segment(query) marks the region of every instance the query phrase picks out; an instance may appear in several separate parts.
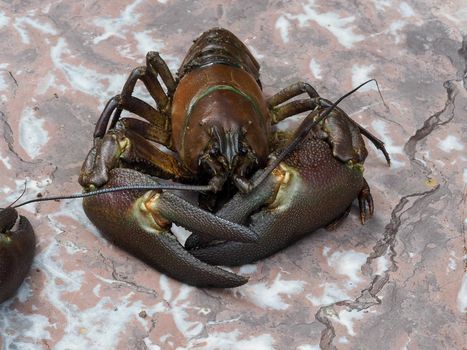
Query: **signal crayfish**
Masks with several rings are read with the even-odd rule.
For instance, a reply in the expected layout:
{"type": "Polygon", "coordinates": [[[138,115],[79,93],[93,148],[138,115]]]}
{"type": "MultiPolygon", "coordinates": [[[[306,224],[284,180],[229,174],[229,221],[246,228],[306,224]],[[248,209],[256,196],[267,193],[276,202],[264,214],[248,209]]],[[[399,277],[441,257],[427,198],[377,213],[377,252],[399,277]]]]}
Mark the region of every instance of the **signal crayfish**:
{"type": "MultiPolygon", "coordinates": [[[[337,104],[352,91],[334,103],[320,97],[314,88],[306,83],[296,83],[268,98],[264,97],[259,74],[259,65],[247,47],[234,35],[225,29],[215,28],[202,34],[190,48],[175,78],[157,52],[148,52],[145,65],[132,71],[120,94],[110,99],[97,122],[94,134],[94,144],[83,165],[79,179],[84,191],[83,207],[89,219],[112,242],[169,276],[193,286],[227,288],[241,286],[248,279],[222,269],[215,265],[241,265],[267,257],[316,229],[336,225],[348,215],[352,201],[358,199],[362,224],[373,212],[373,202],[369,187],[363,176],[363,166],[367,153],[362,134],[366,137],[389,158],[382,142],[350,118],[337,104]],[[309,113],[295,132],[276,131],[274,126],[284,119],[308,111],[309,113]],[[132,95],[138,80],[143,82],[155,102],[156,108],[132,95]],[[169,230],[173,222],[193,232],[183,247],[169,230]],[[174,193],[173,189],[197,191],[199,195],[194,203],[174,193]],[[120,117],[125,109],[138,117],[120,117]],[[305,93],[307,98],[293,99],[305,93]]],[[[18,213],[11,207],[0,212],[0,255],[4,246],[4,236],[13,229],[11,223],[18,213]]],[[[5,254],[0,256],[0,290],[6,285],[1,272],[9,257],[5,254]]],[[[18,228],[32,233],[32,227],[18,228]]]]}

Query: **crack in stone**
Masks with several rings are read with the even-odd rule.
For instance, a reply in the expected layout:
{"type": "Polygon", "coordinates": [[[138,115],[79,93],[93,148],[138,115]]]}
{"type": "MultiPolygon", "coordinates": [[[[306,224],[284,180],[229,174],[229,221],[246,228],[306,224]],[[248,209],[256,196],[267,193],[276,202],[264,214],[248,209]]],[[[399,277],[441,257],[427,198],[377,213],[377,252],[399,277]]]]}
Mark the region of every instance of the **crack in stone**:
{"type": "Polygon", "coordinates": [[[155,329],[156,325],[156,321],[155,319],[151,319],[151,326],[148,331],[136,341],[136,349],[140,349],[145,350],[149,349],[145,342],[145,339],[149,339],[150,336],[153,330],[155,329]]]}
{"type": "Polygon", "coordinates": [[[449,80],[443,83],[443,86],[446,90],[447,94],[447,98],[443,109],[435,113],[425,120],[423,126],[415,132],[415,134],[411,136],[404,146],[404,150],[412,163],[414,163],[420,167],[426,172],[431,173],[430,169],[424,166],[422,162],[415,158],[416,149],[419,142],[424,139],[439,127],[447,124],[451,122],[455,115],[455,99],[458,92],[452,80],[449,80]],[[449,116],[446,120],[442,120],[441,118],[447,112],[449,116]]]}
{"type": "Polygon", "coordinates": [[[148,348],[145,343],[144,340],[148,337],[144,337],[140,339],[136,342],[136,349],[139,350],[147,350],[148,348]]]}
{"type": "Polygon", "coordinates": [[[382,273],[384,274],[374,276],[369,286],[361,291],[359,296],[354,300],[343,300],[321,307],[315,315],[315,319],[324,325],[325,329],[321,332],[320,347],[324,350],[332,350],[337,348],[333,343],[336,333],[331,319],[339,314],[335,311],[334,306],[344,307],[350,311],[354,310],[361,311],[382,303],[378,295],[386,284],[389,282],[389,273],[397,271],[397,264],[395,260],[397,253],[395,249],[397,235],[402,222],[401,217],[410,210],[415,208],[419,209],[421,201],[435,193],[441,187],[439,185],[427,191],[409,194],[402,197],[391,213],[391,217],[390,222],[386,225],[384,235],[373,247],[373,253],[368,257],[366,262],[362,267],[362,271],[368,275],[372,275],[371,266],[371,262],[376,259],[384,255],[389,251],[391,266],[382,273]],[[417,198],[411,206],[404,210],[410,198],[417,198]]]}
{"type": "Polygon", "coordinates": [[[461,47],[458,51],[459,56],[464,60],[465,64],[464,70],[462,74],[462,78],[464,89],[466,89],[467,91],[467,35],[464,35],[463,38],[461,47]]]}
{"type": "Polygon", "coordinates": [[[467,190],[467,186],[464,186],[464,191],[462,200],[463,214],[462,218],[460,219],[462,220],[461,229],[463,240],[464,248],[463,246],[464,257],[463,261],[464,265],[464,272],[467,272],[467,239],[465,230],[465,226],[466,220],[463,218],[466,218],[466,212],[467,190]]]}
{"type": "Polygon", "coordinates": [[[325,350],[335,350],[337,349],[333,343],[333,339],[334,339],[336,335],[335,330],[330,317],[335,316],[336,314],[333,308],[333,304],[327,306],[321,307],[315,315],[315,319],[319,322],[323,324],[325,328],[321,333],[320,341],[319,346],[320,344],[320,349],[325,350]]]}
{"type": "Polygon", "coordinates": [[[113,280],[119,283],[126,285],[135,290],[142,293],[150,295],[156,298],[158,297],[158,293],[153,289],[142,286],[132,281],[127,280],[119,273],[116,270],[114,261],[110,258],[106,257],[100,252],[97,252],[103,261],[105,266],[109,267],[112,271],[111,273],[113,280]]]}
{"type": "MultiPolygon", "coordinates": [[[[359,296],[354,300],[343,300],[321,307],[315,315],[315,319],[326,327],[321,331],[320,348],[326,350],[333,350],[337,349],[333,342],[336,334],[332,319],[339,316],[334,307],[344,307],[351,311],[355,310],[360,311],[382,303],[378,296],[385,285],[389,282],[390,272],[395,272],[398,268],[396,261],[397,253],[395,249],[397,234],[402,223],[401,217],[410,210],[414,208],[420,209],[420,203],[440,189],[441,184],[431,189],[423,192],[417,192],[403,196],[391,212],[391,218],[385,229],[383,238],[377,241],[372,252],[361,269],[364,274],[371,276],[373,272],[371,266],[372,261],[384,255],[389,251],[389,258],[391,265],[380,275],[375,275],[369,286],[361,291],[359,296]],[[417,198],[411,206],[404,210],[410,198],[417,198]]],[[[404,151],[407,155],[411,163],[416,165],[427,175],[431,174],[431,169],[423,164],[420,160],[416,159],[417,145],[431,134],[434,130],[451,122],[455,115],[455,99],[458,93],[457,89],[452,82],[456,80],[447,80],[443,84],[447,94],[446,102],[443,108],[426,119],[421,127],[408,140],[404,146],[404,151]],[[446,119],[442,118],[446,113],[448,115],[446,119]]],[[[467,74],[467,36],[464,36],[459,54],[466,62],[463,78],[464,88],[466,88],[467,74]]],[[[467,253],[467,244],[464,229],[462,225],[464,240],[464,253],[467,253]]],[[[464,267],[467,271],[467,259],[464,259],[464,267]]]]}
{"type": "Polygon", "coordinates": [[[39,162],[35,161],[28,161],[22,158],[17,152],[14,147],[14,141],[13,132],[5,114],[1,110],[0,112],[0,122],[2,126],[3,132],[3,137],[8,146],[9,151],[21,162],[28,164],[36,164],[39,162]]]}
{"type": "MultiPolygon", "coordinates": [[[[399,229],[402,223],[401,218],[405,213],[414,208],[419,208],[420,201],[433,194],[441,187],[438,185],[427,191],[414,193],[403,196],[391,212],[391,218],[389,222],[386,226],[383,238],[377,241],[373,248],[373,251],[367,259],[366,263],[362,267],[362,272],[369,276],[373,275],[372,274],[371,262],[376,259],[385,255],[389,249],[389,259],[392,265],[382,273],[384,274],[374,276],[369,286],[361,291],[359,296],[354,300],[343,300],[321,307],[315,315],[315,319],[326,327],[321,331],[320,348],[324,350],[335,350],[336,346],[333,343],[336,334],[332,319],[339,316],[333,307],[344,307],[351,311],[354,310],[361,311],[381,303],[378,295],[386,284],[389,282],[389,273],[397,271],[397,264],[395,260],[397,253],[395,249],[396,240],[399,229]],[[404,210],[410,198],[417,198],[411,206],[404,210]]],[[[452,121],[455,115],[455,99],[458,92],[451,80],[447,80],[443,85],[447,93],[447,98],[443,109],[435,113],[425,120],[424,125],[413,134],[405,144],[404,149],[411,162],[415,164],[422,169],[424,173],[430,174],[431,170],[415,157],[418,143],[430,135],[433,131],[439,127],[447,124],[452,121]],[[450,114],[446,120],[441,119],[446,113],[450,114]]]]}
{"type": "Polygon", "coordinates": [[[19,87],[18,83],[13,74],[11,71],[8,71],[9,75],[15,84],[17,88],[18,87],[19,87]]]}

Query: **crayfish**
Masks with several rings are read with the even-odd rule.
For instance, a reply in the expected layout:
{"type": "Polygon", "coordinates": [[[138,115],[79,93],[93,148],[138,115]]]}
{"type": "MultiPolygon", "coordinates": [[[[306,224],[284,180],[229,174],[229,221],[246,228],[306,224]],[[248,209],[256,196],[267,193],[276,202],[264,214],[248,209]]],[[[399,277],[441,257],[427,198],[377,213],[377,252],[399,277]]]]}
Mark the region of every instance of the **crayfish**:
{"type": "Polygon", "coordinates": [[[263,95],[258,63],[249,50],[235,35],[224,29],[216,28],[203,33],[190,48],[175,78],[157,52],[149,52],[146,57],[146,65],[133,70],[119,95],[112,97],[105,107],[96,125],[93,146],[83,164],[79,180],[85,192],[83,204],[86,215],[108,239],[167,275],[186,283],[201,287],[237,287],[247,282],[246,278],[224,270],[214,265],[239,265],[267,257],[320,227],[335,226],[347,216],[353,201],[358,199],[362,224],[373,212],[373,202],[369,187],[363,176],[363,166],[367,153],[362,135],[368,138],[390,160],[382,142],[350,118],[337,104],[353,90],[334,103],[321,97],[310,84],[298,82],[267,98],[263,95]],[[275,125],[284,119],[308,111],[309,113],[295,132],[275,131],[275,125]],[[193,232],[183,247],[169,230],[173,222],[193,232]],[[156,107],[132,95],[138,80],[143,82],[155,102],[156,107]],[[171,191],[173,189],[199,191],[198,200],[194,203],[171,191]],[[137,116],[121,117],[124,110],[137,116]],[[305,98],[294,99],[304,93],[305,98]]]}

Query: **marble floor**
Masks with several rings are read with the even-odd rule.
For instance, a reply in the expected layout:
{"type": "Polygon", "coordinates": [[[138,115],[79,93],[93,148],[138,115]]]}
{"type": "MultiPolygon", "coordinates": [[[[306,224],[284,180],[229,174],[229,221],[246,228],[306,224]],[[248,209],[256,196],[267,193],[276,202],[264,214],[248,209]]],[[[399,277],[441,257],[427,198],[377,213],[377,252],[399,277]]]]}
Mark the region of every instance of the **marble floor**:
{"type": "MultiPolygon", "coordinates": [[[[158,50],[175,73],[193,39],[214,25],[228,28],[246,43],[260,63],[264,92],[269,95],[299,80],[310,82],[324,98],[335,99],[370,77],[378,79],[387,107],[371,84],[341,104],[349,115],[385,142],[393,161],[390,168],[376,149],[368,144],[369,156],[365,164],[365,176],[372,189],[376,210],[374,217],[362,227],[355,206],[347,220],[335,231],[319,230],[272,257],[234,270],[250,278],[249,284],[230,290],[197,289],[172,280],[107,242],[85,217],[80,199],[36,204],[20,209],[34,224],[38,242],[33,267],[16,297],[0,305],[0,348],[9,349],[366,349],[460,349],[466,346],[467,280],[465,254],[467,159],[465,148],[467,117],[467,5],[464,0],[442,1],[399,0],[337,1],[312,0],[206,1],[161,0],[157,1],[15,1],[0,3],[0,206],[9,205],[21,192],[27,179],[27,198],[80,191],[77,178],[83,160],[91,146],[94,125],[107,100],[120,91],[132,67],[143,64],[146,51],[158,50]]],[[[136,93],[147,97],[143,87],[137,86],[136,93]]]]}

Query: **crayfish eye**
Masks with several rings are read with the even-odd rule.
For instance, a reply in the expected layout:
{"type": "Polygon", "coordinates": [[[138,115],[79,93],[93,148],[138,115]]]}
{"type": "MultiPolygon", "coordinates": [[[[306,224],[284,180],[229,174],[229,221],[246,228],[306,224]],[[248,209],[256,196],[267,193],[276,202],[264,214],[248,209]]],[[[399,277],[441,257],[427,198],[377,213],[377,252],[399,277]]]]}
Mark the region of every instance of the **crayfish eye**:
{"type": "Polygon", "coordinates": [[[211,157],[215,157],[219,156],[219,154],[220,152],[218,147],[215,146],[213,147],[209,150],[209,154],[211,157]]]}
{"type": "Polygon", "coordinates": [[[248,149],[245,146],[241,145],[238,151],[238,154],[242,156],[244,156],[248,153],[248,149]]]}

